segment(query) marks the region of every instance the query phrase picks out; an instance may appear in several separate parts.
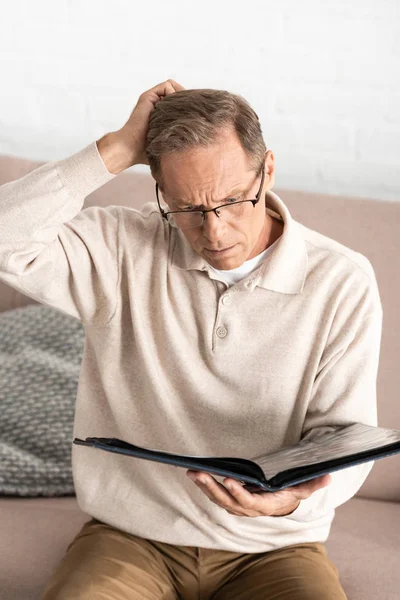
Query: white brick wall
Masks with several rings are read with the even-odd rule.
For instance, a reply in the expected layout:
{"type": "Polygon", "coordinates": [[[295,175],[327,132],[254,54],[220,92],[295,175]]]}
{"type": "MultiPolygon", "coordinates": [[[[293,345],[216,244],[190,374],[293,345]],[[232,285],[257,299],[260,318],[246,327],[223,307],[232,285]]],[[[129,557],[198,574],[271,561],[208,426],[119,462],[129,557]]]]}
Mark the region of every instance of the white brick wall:
{"type": "Polygon", "coordinates": [[[131,0],[13,0],[2,7],[0,26],[0,152],[47,160],[66,156],[106,132],[122,125],[141,92],[171,76],[187,88],[210,87],[225,89],[241,94],[248,99],[260,117],[267,146],[275,151],[277,170],[277,187],[353,195],[400,202],[400,0],[279,0],[218,0],[200,0],[196,3],[179,0],[153,0],[149,3],[131,0]]]}

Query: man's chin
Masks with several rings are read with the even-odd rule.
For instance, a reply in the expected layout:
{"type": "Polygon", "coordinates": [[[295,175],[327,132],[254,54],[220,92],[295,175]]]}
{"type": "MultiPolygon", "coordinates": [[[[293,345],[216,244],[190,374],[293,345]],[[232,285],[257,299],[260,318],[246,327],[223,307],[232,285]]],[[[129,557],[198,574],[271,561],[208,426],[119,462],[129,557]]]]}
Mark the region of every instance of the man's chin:
{"type": "Polygon", "coordinates": [[[215,252],[205,249],[204,248],[203,255],[207,262],[213,267],[219,270],[231,270],[236,268],[242,265],[244,261],[241,256],[237,254],[237,248],[234,246],[221,252],[215,252]]]}

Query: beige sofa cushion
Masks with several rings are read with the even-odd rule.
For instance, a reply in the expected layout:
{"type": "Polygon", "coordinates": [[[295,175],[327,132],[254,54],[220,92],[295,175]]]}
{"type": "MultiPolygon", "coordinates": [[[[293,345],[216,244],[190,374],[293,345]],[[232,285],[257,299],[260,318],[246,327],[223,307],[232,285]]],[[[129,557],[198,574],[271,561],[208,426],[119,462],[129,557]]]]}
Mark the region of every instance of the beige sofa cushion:
{"type": "MultiPolygon", "coordinates": [[[[367,256],[374,266],[382,299],[384,318],[380,365],[378,377],[378,392],[379,424],[384,427],[400,429],[400,404],[398,400],[400,351],[399,334],[399,322],[400,270],[397,265],[400,248],[400,203],[368,200],[291,191],[276,190],[289,208],[293,217],[305,225],[322,233],[367,256]]],[[[154,181],[150,176],[133,170],[122,174],[86,198],[84,207],[95,205],[107,206],[116,204],[137,207],[150,200],[155,200],[154,181]]],[[[400,500],[400,457],[398,455],[377,462],[358,495],[386,500],[400,500]]],[[[0,184],[19,177],[36,167],[38,163],[11,157],[0,157],[0,184]]],[[[0,282],[0,311],[34,302],[0,282]]]]}
{"type": "MultiPolygon", "coordinates": [[[[55,499],[0,499],[2,542],[7,551],[0,564],[0,600],[39,600],[52,572],[63,556],[68,546],[83,525],[90,517],[79,510],[75,498],[55,499]]],[[[342,584],[350,600],[398,600],[400,583],[400,571],[397,566],[398,560],[398,532],[395,526],[400,520],[400,504],[355,498],[337,509],[330,536],[326,545],[329,557],[337,566],[342,584]]]]}

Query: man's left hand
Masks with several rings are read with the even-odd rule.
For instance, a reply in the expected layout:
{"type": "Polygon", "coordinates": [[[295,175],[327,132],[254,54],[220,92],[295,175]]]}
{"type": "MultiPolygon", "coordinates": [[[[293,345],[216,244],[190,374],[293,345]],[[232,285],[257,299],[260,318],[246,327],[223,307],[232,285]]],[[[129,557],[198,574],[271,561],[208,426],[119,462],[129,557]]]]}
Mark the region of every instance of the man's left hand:
{"type": "Polygon", "coordinates": [[[277,492],[252,493],[247,490],[237,480],[230,478],[224,479],[224,485],[220,484],[207,472],[188,470],[187,474],[208,497],[211,501],[223,508],[231,515],[252,517],[263,516],[285,516],[294,512],[302,500],[306,499],[319,489],[326,487],[331,483],[331,475],[325,475],[277,492]]]}

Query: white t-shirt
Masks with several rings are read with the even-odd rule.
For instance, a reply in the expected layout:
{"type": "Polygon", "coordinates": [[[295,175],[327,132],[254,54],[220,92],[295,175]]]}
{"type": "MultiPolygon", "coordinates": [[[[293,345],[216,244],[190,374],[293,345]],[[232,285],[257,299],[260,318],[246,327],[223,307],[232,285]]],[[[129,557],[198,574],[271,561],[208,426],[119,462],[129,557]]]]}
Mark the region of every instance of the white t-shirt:
{"type": "Polygon", "coordinates": [[[242,280],[259,267],[272,250],[280,238],[278,238],[272,245],[258,255],[251,259],[246,261],[239,267],[229,270],[220,270],[216,269],[210,265],[210,267],[217,276],[217,279],[225,283],[230,287],[242,280]]]}

